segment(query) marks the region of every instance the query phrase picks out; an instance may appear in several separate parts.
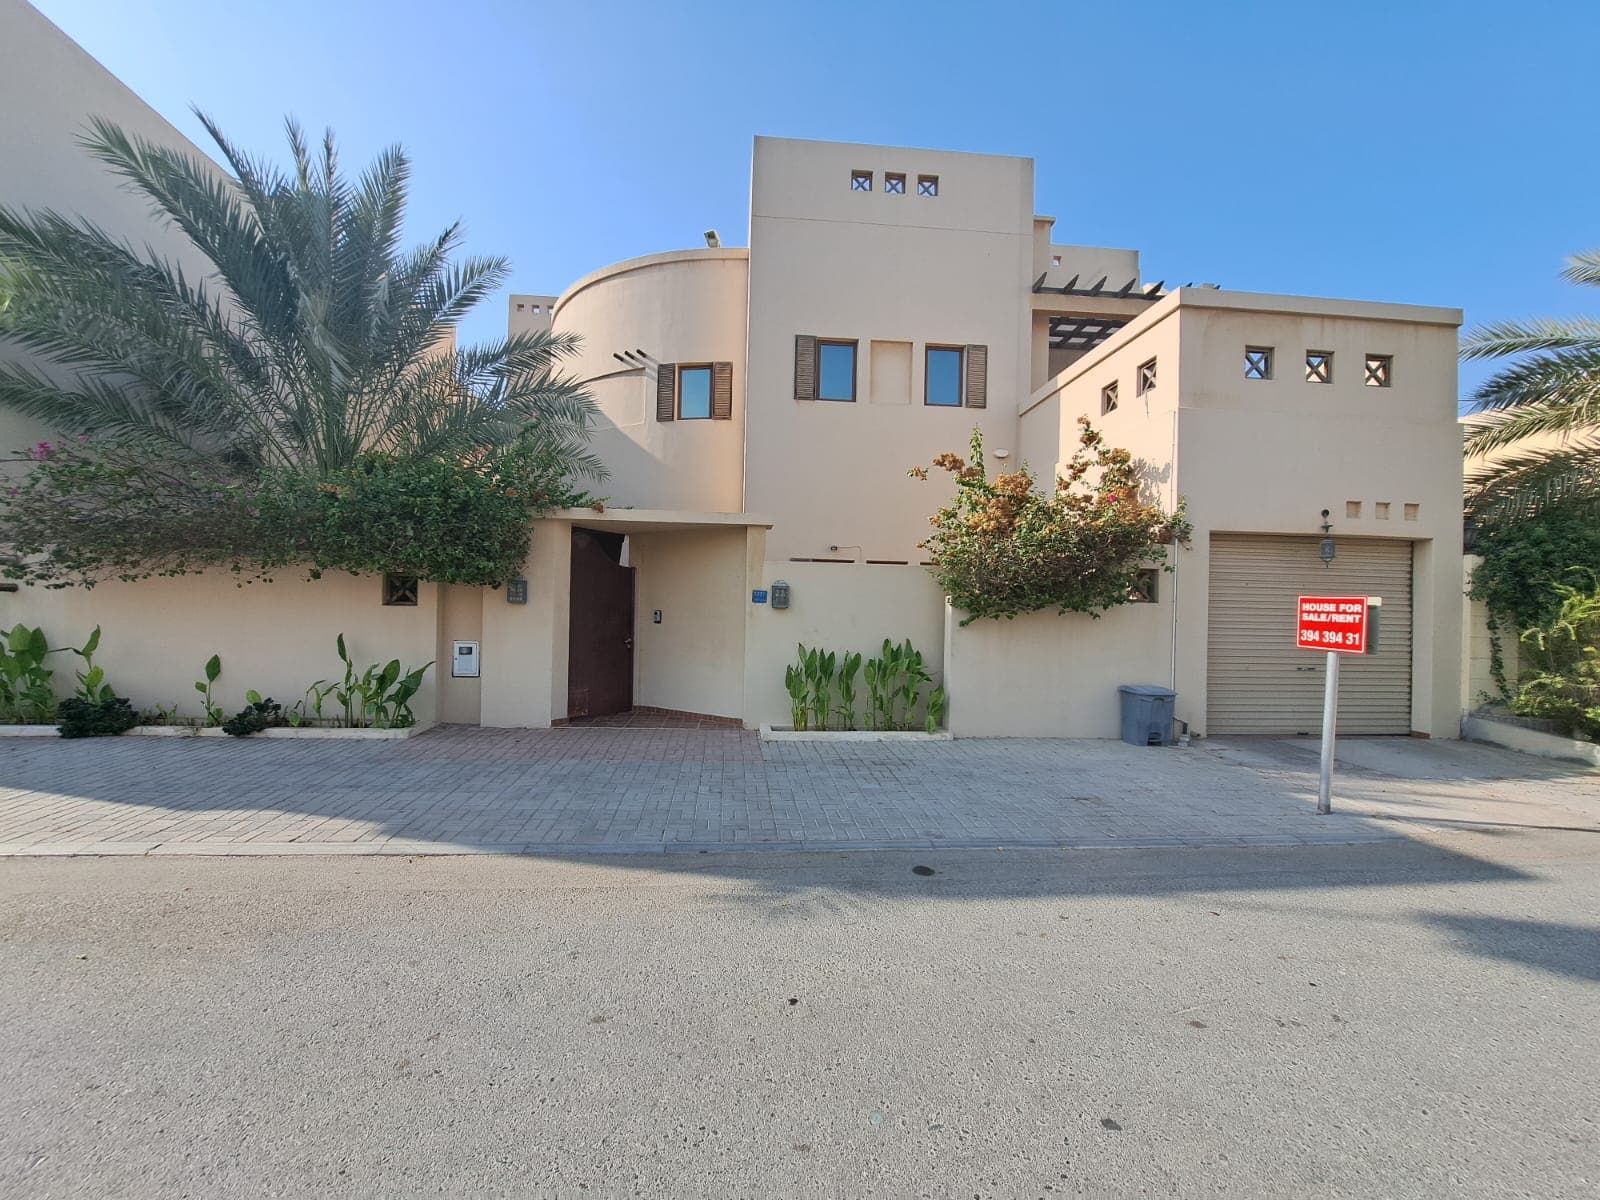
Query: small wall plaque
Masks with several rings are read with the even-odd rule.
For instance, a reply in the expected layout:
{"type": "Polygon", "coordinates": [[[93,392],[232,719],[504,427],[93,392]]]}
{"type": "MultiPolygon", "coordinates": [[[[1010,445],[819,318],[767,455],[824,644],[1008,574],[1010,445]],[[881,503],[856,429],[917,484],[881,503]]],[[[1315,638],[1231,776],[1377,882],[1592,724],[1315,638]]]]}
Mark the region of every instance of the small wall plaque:
{"type": "Polygon", "coordinates": [[[754,589],[751,594],[752,604],[766,604],[768,601],[768,592],[764,589],[754,589]]]}

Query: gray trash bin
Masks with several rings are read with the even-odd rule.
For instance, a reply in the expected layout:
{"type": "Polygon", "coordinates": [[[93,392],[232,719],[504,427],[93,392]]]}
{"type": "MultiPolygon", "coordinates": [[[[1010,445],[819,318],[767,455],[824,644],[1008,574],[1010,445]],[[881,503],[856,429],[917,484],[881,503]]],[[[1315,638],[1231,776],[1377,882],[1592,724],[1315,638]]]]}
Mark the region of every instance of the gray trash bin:
{"type": "Polygon", "coordinates": [[[1164,687],[1149,685],[1123,685],[1118,688],[1121,705],[1121,739],[1127,743],[1139,746],[1161,746],[1173,744],[1175,691],[1164,687]]]}

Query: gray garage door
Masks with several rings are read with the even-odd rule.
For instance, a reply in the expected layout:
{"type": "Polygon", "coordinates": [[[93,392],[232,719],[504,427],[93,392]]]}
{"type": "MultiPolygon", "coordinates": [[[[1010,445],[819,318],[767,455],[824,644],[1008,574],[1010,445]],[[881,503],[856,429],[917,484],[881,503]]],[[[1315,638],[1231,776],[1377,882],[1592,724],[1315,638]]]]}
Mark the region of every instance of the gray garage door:
{"type": "Polygon", "coordinates": [[[1370,656],[1346,656],[1342,662],[1338,731],[1350,734],[1408,734],[1411,730],[1412,547],[1410,541],[1338,538],[1336,562],[1330,568],[1320,564],[1317,537],[1215,534],[1211,537],[1207,731],[1211,734],[1312,734],[1320,731],[1324,681],[1324,655],[1295,647],[1295,611],[1297,595],[1375,595],[1383,598],[1379,652],[1370,656]]]}

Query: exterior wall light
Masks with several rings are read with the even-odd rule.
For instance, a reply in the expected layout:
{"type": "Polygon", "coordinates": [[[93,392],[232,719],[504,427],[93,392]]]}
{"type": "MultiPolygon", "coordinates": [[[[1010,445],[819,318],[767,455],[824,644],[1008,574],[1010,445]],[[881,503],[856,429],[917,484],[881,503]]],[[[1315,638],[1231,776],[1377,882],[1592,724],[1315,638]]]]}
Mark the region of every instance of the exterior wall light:
{"type": "Polygon", "coordinates": [[[528,601],[528,583],[525,578],[520,577],[508,580],[506,588],[506,600],[508,604],[526,605],[528,601]]]}
{"type": "Polygon", "coordinates": [[[1326,568],[1331,568],[1336,556],[1336,544],[1331,535],[1332,526],[1329,520],[1330,510],[1324,509],[1321,514],[1323,519],[1321,527],[1323,537],[1319,546],[1319,557],[1326,568]]]}

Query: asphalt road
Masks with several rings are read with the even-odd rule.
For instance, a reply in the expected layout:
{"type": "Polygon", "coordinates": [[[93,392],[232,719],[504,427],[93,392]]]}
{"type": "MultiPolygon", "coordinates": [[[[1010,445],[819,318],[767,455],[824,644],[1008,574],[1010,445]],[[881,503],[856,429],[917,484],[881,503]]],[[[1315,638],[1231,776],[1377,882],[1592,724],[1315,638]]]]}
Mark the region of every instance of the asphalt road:
{"type": "Polygon", "coordinates": [[[9,860],[0,872],[0,1190],[7,1197],[312,1195],[827,1196],[1295,1195],[1306,1196],[1593,1196],[1600,1188],[1600,836],[1499,831],[1400,844],[1279,849],[871,853],[554,861],[530,858],[9,860]]]}

